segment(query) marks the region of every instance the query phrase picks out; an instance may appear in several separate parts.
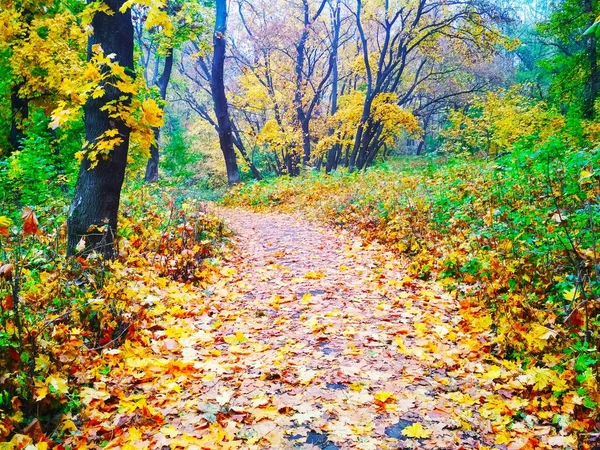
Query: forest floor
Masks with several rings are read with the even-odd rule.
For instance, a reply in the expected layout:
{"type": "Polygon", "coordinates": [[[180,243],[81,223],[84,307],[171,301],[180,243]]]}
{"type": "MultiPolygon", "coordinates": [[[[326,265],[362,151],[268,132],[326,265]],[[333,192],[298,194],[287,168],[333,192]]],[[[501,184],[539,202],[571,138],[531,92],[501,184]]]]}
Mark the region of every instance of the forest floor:
{"type": "Polygon", "coordinates": [[[552,444],[565,443],[566,437],[556,436],[552,428],[516,423],[506,432],[503,410],[523,408],[526,404],[508,385],[507,367],[493,363],[489,318],[472,314],[467,322],[461,314],[461,304],[434,282],[411,278],[400,261],[378,244],[365,244],[349,233],[330,229],[290,215],[219,208],[215,210],[235,232],[233,250],[225,258],[218,282],[202,287],[148,292],[149,318],[143,338],[104,353],[108,369],[97,377],[93,388],[82,391],[82,402],[87,405],[82,440],[108,448],[248,448],[365,449],[406,448],[456,449],[513,448],[556,448],[552,444]]]}

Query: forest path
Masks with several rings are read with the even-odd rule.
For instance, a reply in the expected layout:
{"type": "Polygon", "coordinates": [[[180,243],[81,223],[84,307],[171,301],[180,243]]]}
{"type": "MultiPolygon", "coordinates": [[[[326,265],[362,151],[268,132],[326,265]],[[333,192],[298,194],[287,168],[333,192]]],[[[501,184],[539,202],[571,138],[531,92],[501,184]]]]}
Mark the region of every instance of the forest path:
{"type": "MultiPolygon", "coordinates": [[[[107,349],[100,354],[102,370],[91,370],[88,386],[81,391],[83,432],[71,438],[73,448],[166,449],[242,448],[255,449],[385,449],[390,448],[482,449],[493,440],[491,419],[506,424],[504,411],[524,407],[506,386],[502,390],[493,383],[505,375],[505,367],[489,365],[489,340],[483,331],[490,321],[462,320],[458,304],[437,285],[410,277],[396,257],[379,245],[366,245],[351,234],[312,224],[303,218],[280,214],[213,208],[235,232],[233,251],[227,252],[211,281],[198,287],[131,272],[127,295],[136,295],[147,309],[135,335],[118,349],[107,349]]],[[[523,429],[515,440],[526,443],[533,430],[523,429]]]]}
{"type": "Polygon", "coordinates": [[[235,241],[239,252],[232,262],[237,272],[234,283],[227,286],[235,293],[238,310],[236,319],[228,318],[225,334],[243,331],[254,349],[263,349],[240,357],[243,367],[225,385],[232,389],[237,409],[246,411],[249,405],[261,406],[248,428],[249,437],[256,436],[256,445],[272,448],[297,448],[309,444],[322,448],[477,448],[491,437],[482,429],[490,430],[489,422],[472,413],[472,405],[490,394],[479,375],[489,370],[479,360],[486,345],[484,336],[461,331],[458,304],[437,285],[410,277],[394,255],[378,245],[366,245],[353,235],[313,224],[302,218],[276,213],[260,213],[219,208],[218,213],[236,234],[235,241]]]}

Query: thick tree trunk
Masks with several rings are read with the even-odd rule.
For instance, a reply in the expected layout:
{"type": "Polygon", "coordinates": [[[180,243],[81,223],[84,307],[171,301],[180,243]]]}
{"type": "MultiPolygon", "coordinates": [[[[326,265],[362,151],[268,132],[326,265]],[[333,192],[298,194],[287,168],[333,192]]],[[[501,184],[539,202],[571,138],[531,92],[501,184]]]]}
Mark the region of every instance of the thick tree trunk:
{"type": "Polygon", "coordinates": [[[17,150],[20,146],[24,136],[22,127],[23,121],[28,118],[28,100],[23,98],[19,94],[19,85],[12,87],[11,94],[11,126],[9,136],[9,142],[13,150],[17,150]]]}
{"type": "MultiPolygon", "coordinates": [[[[588,61],[590,68],[590,73],[584,94],[584,117],[588,119],[593,119],[595,116],[595,102],[600,91],[600,72],[598,64],[598,47],[597,49],[598,40],[594,32],[586,38],[586,44],[588,61]]],[[[595,17],[594,10],[594,0],[584,0],[584,11],[591,16],[590,26],[593,22],[595,17]]]]}
{"type": "MultiPolygon", "coordinates": [[[[84,254],[96,250],[107,258],[116,257],[115,238],[117,230],[117,216],[127,160],[130,130],[120,119],[109,118],[107,112],[100,109],[109,102],[118,100],[125,94],[112,86],[106,84],[104,97],[96,99],[89,98],[84,108],[86,140],[92,144],[97,142],[97,138],[108,130],[117,130],[123,142],[112,149],[109,160],[100,160],[95,168],[91,168],[91,162],[86,158],[82,162],[68,219],[68,255],[76,254],[78,244],[83,237],[85,241],[84,254]]],[[[105,0],[106,5],[114,12],[111,16],[98,11],[92,22],[94,33],[89,40],[89,50],[95,44],[100,44],[105,54],[116,54],[114,61],[133,73],[133,29],[130,10],[124,13],[118,12],[125,0],[105,0]]]]}
{"type": "MultiPolygon", "coordinates": [[[[154,129],[155,142],[150,149],[150,157],[147,163],[145,177],[145,181],[150,183],[157,182],[159,178],[159,159],[160,157],[159,146],[160,128],[154,129]]],[[[160,96],[164,101],[166,98],[167,88],[169,83],[173,65],[173,49],[169,49],[164,64],[163,71],[156,83],[159,89],[160,96]]]]}
{"type": "Polygon", "coordinates": [[[219,142],[224,158],[227,172],[228,182],[232,186],[240,181],[240,175],[236,159],[235,151],[233,145],[232,128],[228,110],[228,106],[224,86],[224,66],[226,46],[226,39],[227,5],[226,0],[216,0],[216,17],[215,28],[213,37],[214,51],[214,55],[212,64],[211,85],[211,89],[214,105],[214,109],[218,124],[219,142]]]}

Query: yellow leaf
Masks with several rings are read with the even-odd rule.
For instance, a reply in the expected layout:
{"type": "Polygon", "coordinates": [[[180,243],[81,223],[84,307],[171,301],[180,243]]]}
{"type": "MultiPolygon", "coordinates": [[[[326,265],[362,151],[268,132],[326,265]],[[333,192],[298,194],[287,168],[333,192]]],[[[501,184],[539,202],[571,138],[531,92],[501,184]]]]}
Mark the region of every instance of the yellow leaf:
{"type": "Polygon", "coordinates": [[[42,399],[46,398],[46,397],[48,393],[48,388],[45,386],[36,386],[35,391],[35,400],[38,401],[42,400],[42,399]]]}
{"type": "Polygon", "coordinates": [[[248,338],[241,332],[236,332],[236,334],[234,335],[229,335],[224,337],[224,341],[230,344],[231,345],[238,345],[240,344],[248,341],[248,338]]]}
{"type": "Polygon", "coordinates": [[[172,425],[166,425],[162,427],[160,431],[166,436],[170,438],[174,438],[181,433],[172,425]]]}
{"type": "Polygon", "coordinates": [[[563,292],[563,296],[566,300],[570,301],[574,301],[580,297],[580,293],[578,289],[575,287],[567,291],[563,292]]]}
{"type": "Polygon", "coordinates": [[[423,426],[421,423],[417,422],[412,425],[407,427],[402,430],[402,435],[410,438],[414,438],[423,439],[431,437],[432,432],[423,426]]]}
{"type": "Polygon", "coordinates": [[[384,403],[389,400],[394,400],[395,398],[394,394],[392,392],[384,391],[379,391],[374,395],[374,399],[379,402],[384,403]]]}
{"type": "Polygon", "coordinates": [[[67,380],[63,378],[56,374],[53,374],[46,379],[46,385],[51,387],[61,394],[65,394],[69,391],[67,380]]]}
{"type": "Polygon", "coordinates": [[[314,271],[316,272],[309,272],[304,275],[304,278],[307,279],[320,279],[324,277],[325,276],[322,272],[318,272],[314,271]]]}

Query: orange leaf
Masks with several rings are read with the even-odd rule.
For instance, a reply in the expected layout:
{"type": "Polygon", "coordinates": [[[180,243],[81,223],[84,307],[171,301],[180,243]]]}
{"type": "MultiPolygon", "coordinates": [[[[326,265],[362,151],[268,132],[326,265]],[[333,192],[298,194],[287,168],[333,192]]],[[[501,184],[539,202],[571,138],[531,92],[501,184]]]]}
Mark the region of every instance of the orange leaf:
{"type": "Polygon", "coordinates": [[[33,210],[27,207],[25,207],[21,217],[23,220],[23,231],[25,235],[32,234],[39,234],[39,224],[36,216],[33,210]]]}

